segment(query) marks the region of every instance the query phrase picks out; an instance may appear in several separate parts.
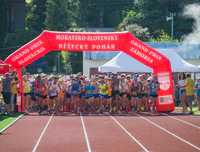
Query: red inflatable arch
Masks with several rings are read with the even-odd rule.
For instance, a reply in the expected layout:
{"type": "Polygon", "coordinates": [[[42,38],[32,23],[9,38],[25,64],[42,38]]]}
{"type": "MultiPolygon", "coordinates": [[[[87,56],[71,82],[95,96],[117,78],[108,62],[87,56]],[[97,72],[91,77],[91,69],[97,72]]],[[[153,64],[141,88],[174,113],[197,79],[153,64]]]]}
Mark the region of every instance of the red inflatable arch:
{"type": "MultiPolygon", "coordinates": [[[[59,50],[82,51],[112,51],[121,50],[132,57],[154,70],[154,75],[157,75],[160,83],[161,83],[161,89],[159,92],[159,97],[157,103],[157,111],[163,112],[170,111],[174,111],[174,98],[173,91],[172,76],[171,65],[169,59],[157,51],[147,45],[133,36],[130,32],[126,32],[100,33],[80,33],[74,32],[76,33],[66,32],[57,32],[43,31],[41,35],[19,49],[6,58],[5,62],[13,66],[18,70],[19,76],[21,79],[22,74],[20,69],[28,65],[52,50],[59,50]]],[[[24,108],[24,103],[22,99],[22,111],[24,108]]],[[[22,83],[21,86],[22,89],[22,83]]]]}

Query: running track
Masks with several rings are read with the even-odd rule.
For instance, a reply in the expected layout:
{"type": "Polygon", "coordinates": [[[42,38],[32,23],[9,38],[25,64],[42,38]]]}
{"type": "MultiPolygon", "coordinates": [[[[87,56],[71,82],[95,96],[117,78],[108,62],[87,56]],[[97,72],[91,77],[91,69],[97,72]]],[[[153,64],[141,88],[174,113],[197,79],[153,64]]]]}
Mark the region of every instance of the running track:
{"type": "Polygon", "coordinates": [[[107,113],[99,115],[92,115],[92,114],[80,116],[67,113],[63,115],[51,115],[41,116],[34,114],[24,116],[0,135],[0,151],[3,152],[47,152],[103,152],[147,152],[145,151],[154,152],[193,152],[200,151],[200,116],[190,116],[174,114],[162,114],[162,113],[154,115],[144,113],[139,115],[132,114],[130,115],[114,115],[112,116],[107,113]]]}

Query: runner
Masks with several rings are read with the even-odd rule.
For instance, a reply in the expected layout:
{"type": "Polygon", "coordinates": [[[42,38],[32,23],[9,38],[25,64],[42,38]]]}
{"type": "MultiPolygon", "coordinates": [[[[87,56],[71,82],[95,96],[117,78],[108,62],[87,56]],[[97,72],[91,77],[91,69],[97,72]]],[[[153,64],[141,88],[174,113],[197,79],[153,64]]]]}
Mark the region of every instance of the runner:
{"type": "Polygon", "coordinates": [[[72,78],[71,80],[69,75],[67,78],[66,87],[66,92],[65,97],[66,107],[65,111],[67,112],[71,112],[72,111],[71,98],[71,88],[73,87],[71,87],[74,82],[75,79],[72,78]]]}
{"type": "Polygon", "coordinates": [[[105,110],[104,104],[107,103],[108,95],[108,88],[104,78],[104,76],[102,76],[100,80],[99,86],[100,92],[100,103],[99,110],[102,114],[104,112],[102,111],[106,111],[105,110]]]}
{"type": "MultiPolygon", "coordinates": [[[[93,99],[92,86],[90,82],[89,78],[86,78],[86,81],[84,85],[83,91],[85,94],[85,98],[86,104],[85,102],[86,108],[86,112],[87,110],[88,114],[93,107],[93,99]]],[[[80,112],[80,108],[78,108],[78,112],[80,112]]]]}
{"type": "Polygon", "coordinates": [[[37,76],[36,80],[32,86],[34,91],[34,96],[36,100],[35,104],[37,108],[39,111],[38,113],[41,114],[42,110],[42,104],[43,98],[43,94],[46,89],[46,85],[42,82],[40,74],[39,76],[37,76]]]}
{"type": "Polygon", "coordinates": [[[58,93],[59,103],[59,109],[62,113],[64,110],[65,104],[64,100],[66,88],[66,84],[63,82],[63,78],[61,76],[58,81],[59,81],[59,86],[60,84],[61,90],[59,94],[58,93]]]}
{"type": "Polygon", "coordinates": [[[150,88],[150,84],[151,80],[150,79],[146,79],[148,80],[144,83],[144,88],[145,96],[144,101],[145,99],[145,110],[146,112],[150,112],[150,107],[149,98],[150,88]]]}
{"type": "Polygon", "coordinates": [[[30,107],[31,107],[31,101],[29,100],[30,98],[30,83],[27,79],[27,76],[23,76],[23,80],[24,94],[25,108],[26,112],[28,112],[30,107]]]}
{"type": "Polygon", "coordinates": [[[151,80],[150,85],[150,99],[153,104],[152,110],[152,114],[155,114],[156,110],[155,112],[156,105],[156,101],[158,97],[158,92],[160,89],[160,83],[158,81],[158,77],[157,76],[153,76],[153,80],[151,80]]]}
{"type": "Polygon", "coordinates": [[[132,106],[131,99],[131,90],[130,90],[132,82],[131,77],[131,75],[127,75],[126,78],[127,79],[126,88],[127,92],[125,93],[127,93],[126,98],[126,112],[127,114],[129,110],[130,112],[132,108],[130,107],[132,106]]]}
{"type": "Polygon", "coordinates": [[[119,96],[120,92],[119,91],[119,78],[118,80],[117,74],[114,74],[111,86],[112,88],[112,94],[113,100],[116,106],[116,109],[114,106],[114,111],[118,112],[119,113],[120,113],[119,104],[119,96]]]}
{"type": "Polygon", "coordinates": [[[126,96],[127,96],[126,92],[127,90],[126,89],[127,81],[125,80],[126,76],[125,74],[121,74],[121,79],[119,83],[120,95],[121,106],[119,107],[121,107],[120,111],[122,111],[124,113],[126,109],[126,96]]]}
{"type": "Polygon", "coordinates": [[[97,111],[99,107],[98,104],[99,106],[99,88],[98,79],[98,75],[95,75],[93,79],[92,86],[94,101],[93,102],[93,106],[95,109],[95,111],[97,111]]]}
{"type": "MultiPolygon", "coordinates": [[[[107,102],[108,106],[108,108],[111,110],[108,112],[112,113],[113,111],[112,98],[112,88],[111,87],[112,79],[107,76],[105,78],[108,89],[108,100],[107,98],[108,104],[107,102]]],[[[108,110],[108,109],[107,108],[107,110],[108,110]]]]}
{"type": "Polygon", "coordinates": [[[145,109],[145,100],[144,85],[144,81],[145,81],[143,77],[143,75],[139,75],[139,80],[138,80],[140,87],[140,89],[138,93],[138,106],[140,110],[144,111],[145,109]]]}
{"type": "Polygon", "coordinates": [[[77,109],[76,108],[80,107],[79,100],[79,95],[81,92],[81,86],[78,79],[76,78],[74,82],[72,84],[71,89],[71,93],[72,105],[71,103],[72,109],[74,111],[71,111],[76,113],[77,109]]]}
{"type": "Polygon", "coordinates": [[[58,111],[59,109],[59,101],[58,94],[60,93],[61,89],[60,84],[58,82],[58,77],[54,77],[53,81],[51,82],[48,88],[48,89],[50,92],[50,101],[52,104],[54,100],[55,103],[53,104],[54,106],[54,113],[55,115],[58,111]]]}
{"type": "Polygon", "coordinates": [[[133,108],[132,111],[135,111],[136,109],[136,113],[139,113],[140,109],[138,102],[138,93],[140,89],[140,85],[139,84],[138,79],[135,75],[133,78],[133,81],[130,87],[131,93],[132,107],[133,108]]]}

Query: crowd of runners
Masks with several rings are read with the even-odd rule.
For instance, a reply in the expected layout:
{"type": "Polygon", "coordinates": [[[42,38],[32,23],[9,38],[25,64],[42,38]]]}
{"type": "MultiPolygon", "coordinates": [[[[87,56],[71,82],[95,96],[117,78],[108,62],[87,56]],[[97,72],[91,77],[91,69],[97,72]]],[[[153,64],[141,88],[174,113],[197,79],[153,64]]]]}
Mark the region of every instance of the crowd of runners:
{"type": "Polygon", "coordinates": [[[155,113],[156,101],[157,96],[158,98],[158,92],[160,89],[160,84],[157,76],[153,76],[146,79],[144,75],[140,75],[136,74],[134,76],[122,74],[121,75],[113,74],[99,75],[95,75],[91,78],[84,76],[80,73],[75,75],[64,75],[56,76],[43,74],[31,77],[30,73],[25,74],[23,77],[24,92],[25,102],[25,108],[27,112],[36,111],[40,114],[46,114],[49,112],[59,113],[66,112],[81,113],[79,112],[88,113],[101,113],[105,112],[114,113],[128,113],[131,111],[137,113],[143,111],[155,113]]]}
{"type": "MultiPolygon", "coordinates": [[[[101,113],[105,112],[114,113],[128,113],[133,112],[137,113],[142,112],[147,112],[156,113],[156,102],[160,88],[160,84],[156,75],[149,76],[141,74],[128,75],[124,74],[118,75],[113,73],[101,74],[103,75],[97,74],[90,78],[79,73],[75,75],[60,75],[58,76],[42,74],[36,75],[32,75],[29,73],[23,76],[22,84],[24,89],[22,94],[24,97],[26,113],[33,112],[37,112],[40,114],[69,112],[76,113],[101,113]]],[[[182,109],[182,113],[186,114],[187,112],[186,103],[188,103],[190,110],[189,114],[193,114],[192,107],[192,103],[194,100],[194,95],[196,91],[196,98],[198,106],[198,110],[200,111],[200,78],[198,78],[196,85],[192,79],[191,79],[189,74],[180,73],[178,77],[178,82],[174,83],[174,87],[179,93],[182,109]]],[[[4,106],[4,113],[6,112],[9,114],[14,111],[14,99],[19,92],[20,81],[18,80],[16,70],[11,74],[9,73],[5,74],[5,78],[0,81],[3,87],[2,92],[5,105],[4,106]]]]}

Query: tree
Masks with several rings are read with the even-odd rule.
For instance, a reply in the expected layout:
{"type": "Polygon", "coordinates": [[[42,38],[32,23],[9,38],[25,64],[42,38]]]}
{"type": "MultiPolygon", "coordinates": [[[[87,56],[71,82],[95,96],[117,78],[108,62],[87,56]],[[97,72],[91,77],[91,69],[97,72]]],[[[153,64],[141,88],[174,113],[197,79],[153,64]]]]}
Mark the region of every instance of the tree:
{"type": "Polygon", "coordinates": [[[27,4],[26,5],[26,27],[29,29],[33,29],[39,32],[41,32],[45,29],[45,25],[44,22],[46,18],[46,13],[45,15],[46,9],[47,0],[31,0],[31,2],[27,4]]]}
{"type": "Polygon", "coordinates": [[[166,20],[166,16],[169,16],[170,13],[176,13],[176,15],[174,19],[174,34],[175,38],[181,39],[179,38],[186,33],[190,33],[192,29],[191,28],[193,21],[194,20],[189,19],[185,19],[183,15],[182,14],[184,6],[188,4],[194,3],[200,1],[198,0],[189,0],[191,1],[185,0],[139,0],[138,7],[141,14],[141,18],[137,23],[143,27],[148,27],[148,28],[153,36],[154,38],[163,33],[158,33],[158,31],[161,32],[163,28],[163,30],[170,35],[171,31],[171,22],[167,22],[166,20]]]}
{"type": "Polygon", "coordinates": [[[1,13],[0,18],[0,47],[2,47],[6,32],[5,33],[6,30],[5,25],[6,27],[5,22],[5,13],[3,5],[4,0],[0,0],[0,15],[1,13]]]}
{"type": "Polygon", "coordinates": [[[151,37],[150,42],[179,42],[179,40],[177,39],[173,39],[165,32],[163,31],[165,30],[161,30],[162,34],[157,37],[156,39],[152,38],[151,37]]]}
{"type": "Polygon", "coordinates": [[[128,0],[124,1],[118,0],[111,0],[113,1],[107,0],[80,0],[79,11],[79,17],[77,21],[78,26],[83,27],[116,27],[123,19],[123,11],[125,10],[129,10],[134,5],[133,0],[128,0]]]}
{"type": "Polygon", "coordinates": [[[142,41],[144,41],[148,42],[150,39],[150,34],[148,30],[148,28],[143,28],[140,26],[136,24],[131,24],[129,25],[125,25],[121,27],[121,31],[128,31],[130,32],[136,37],[142,41]]]}
{"type": "MultiPolygon", "coordinates": [[[[4,43],[4,47],[13,47],[17,46],[20,47],[24,45],[32,40],[38,36],[40,34],[37,31],[30,29],[31,30],[19,29],[18,30],[14,30],[16,31],[12,34],[7,34],[6,37],[6,43],[4,43]]],[[[4,59],[9,55],[15,51],[17,49],[5,49],[7,50],[2,50],[1,53],[1,57],[4,59]]]]}
{"type": "Polygon", "coordinates": [[[46,14],[45,25],[47,30],[61,31],[65,31],[69,29],[71,27],[76,26],[75,20],[75,16],[74,12],[67,8],[69,7],[66,0],[47,0],[47,8],[46,14]]]}

